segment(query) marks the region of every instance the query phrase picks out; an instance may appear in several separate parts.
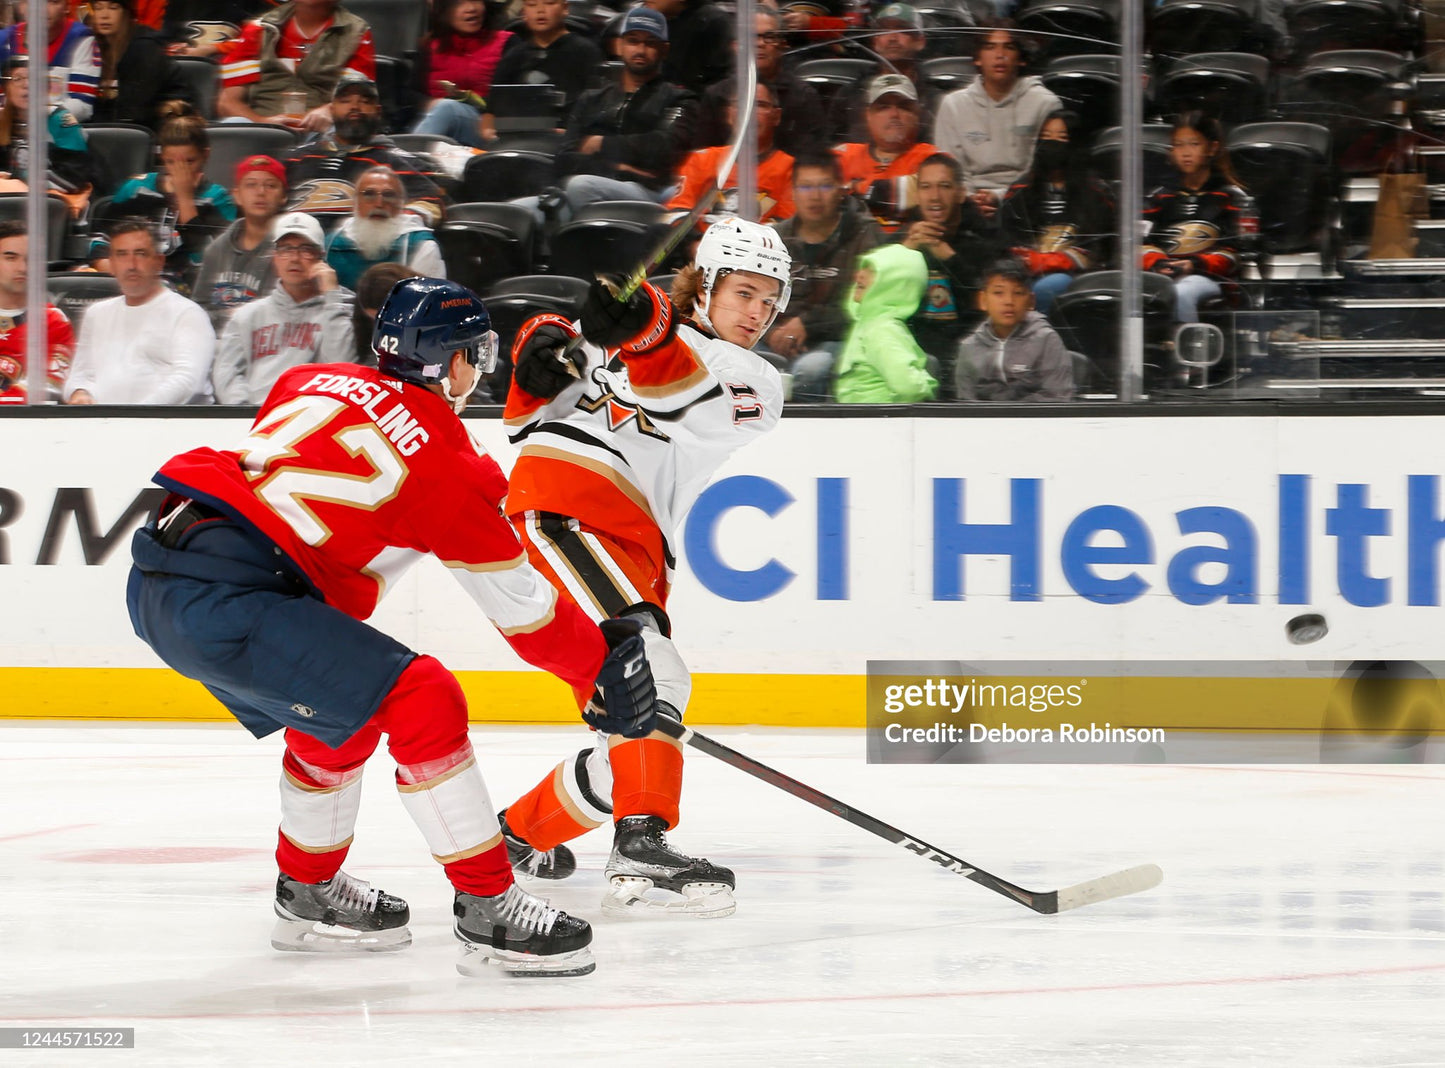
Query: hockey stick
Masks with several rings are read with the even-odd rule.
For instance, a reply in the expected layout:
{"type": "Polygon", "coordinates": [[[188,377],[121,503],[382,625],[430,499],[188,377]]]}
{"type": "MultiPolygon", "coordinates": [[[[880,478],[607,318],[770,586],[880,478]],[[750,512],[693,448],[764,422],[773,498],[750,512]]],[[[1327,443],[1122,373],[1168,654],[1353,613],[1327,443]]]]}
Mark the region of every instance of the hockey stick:
{"type": "MultiPolygon", "coordinates": [[[[702,217],[710,211],[721,194],[741,152],[745,137],[750,136],[752,129],[751,120],[756,97],[756,63],[750,63],[744,93],[737,110],[739,129],[713,181],[686,216],[670,227],[663,239],[641,264],[628,276],[614,294],[618,303],[626,303],[646,281],[666,260],[702,217]]],[[[579,334],[569,340],[562,350],[561,358],[572,366],[570,357],[586,340],[579,334]]]]}
{"type": "Polygon", "coordinates": [[[658,716],[655,729],[861,828],[1021,904],[1040,914],[1053,914],[1151,889],[1162,882],[1163,871],[1153,863],[1137,866],[1054,891],[1039,892],[1027,890],[979,868],[766,765],[701,734],[667,716],[658,716]]]}

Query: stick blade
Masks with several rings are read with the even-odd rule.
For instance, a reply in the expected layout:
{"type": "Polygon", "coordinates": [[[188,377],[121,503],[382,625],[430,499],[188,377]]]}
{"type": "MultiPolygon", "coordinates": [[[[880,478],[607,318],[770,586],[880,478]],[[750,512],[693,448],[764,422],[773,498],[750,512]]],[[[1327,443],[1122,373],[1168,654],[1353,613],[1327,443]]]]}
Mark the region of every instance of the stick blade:
{"type": "Polygon", "coordinates": [[[1062,912],[1103,901],[1149,890],[1159,885],[1163,878],[1162,869],[1153,863],[1134,867],[1088,881],[1057,891],[1057,906],[1053,911],[1062,912]]]}

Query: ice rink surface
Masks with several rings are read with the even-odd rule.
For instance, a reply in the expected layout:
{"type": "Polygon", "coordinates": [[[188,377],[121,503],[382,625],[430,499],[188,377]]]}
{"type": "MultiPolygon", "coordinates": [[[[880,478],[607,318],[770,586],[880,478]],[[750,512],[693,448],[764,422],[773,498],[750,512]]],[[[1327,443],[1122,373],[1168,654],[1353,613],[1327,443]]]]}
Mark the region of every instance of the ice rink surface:
{"type": "MultiPolygon", "coordinates": [[[[466,978],[456,973],[448,886],[396,799],[385,752],[373,758],[349,871],[411,901],[414,944],[402,953],[341,957],[277,953],[269,947],[280,742],[252,740],[236,727],[3,726],[0,741],[0,1025],[134,1026],[136,1050],[0,1051],[0,1065],[438,1064],[801,1065],[1445,1065],[1445,772],[1434,766],[1239,767],[867,767],[861,732],[715,729],[718,739],[1030,889],[1053,889],[1137,863],[1158,862],[1166,878],[1157,890],[1053,917],[1042,917],[698,753],[688,752],[683,821],[672,840],[737,870],[739,909],[722,920],[616,920],[599,916],[606,833],[583,837],[574,879],[542,886],[555,903],[594,922],[597,972],[579,979],[466,978]]],[[[472,735],[495,800],[502,805],[587,741],[585,729],[481,728],[472,735]]]]}

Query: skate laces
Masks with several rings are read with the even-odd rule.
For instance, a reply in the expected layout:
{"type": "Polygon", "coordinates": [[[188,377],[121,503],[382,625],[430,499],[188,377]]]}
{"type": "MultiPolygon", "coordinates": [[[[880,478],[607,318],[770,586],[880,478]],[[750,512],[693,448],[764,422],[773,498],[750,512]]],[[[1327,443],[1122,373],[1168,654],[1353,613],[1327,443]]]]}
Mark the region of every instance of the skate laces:
{"type": "Polygon", "coordinates": [[[367,881],[355,878],[344,872],[338,872],[325,889],[324,895],[334,906],[370,914],[375,912],[381,892],[370,885],[367,881]]]}
{"type": "Polygon", "coordinates": [[[524,861],[524,865],[527,871],[534,876],[543,870],[550,870],[554,868],[554,855],[555,851],[551,849],[542,851],[532,848],[524,861]]]}
{"type": "Polygon", "coordinates": [[[550,933],[560,913],[558,909],[552,907],[544,900],[527,893],[514,883],[503,896],[497,911],[497,919],[531,933],[544,934],[550,933]]]}

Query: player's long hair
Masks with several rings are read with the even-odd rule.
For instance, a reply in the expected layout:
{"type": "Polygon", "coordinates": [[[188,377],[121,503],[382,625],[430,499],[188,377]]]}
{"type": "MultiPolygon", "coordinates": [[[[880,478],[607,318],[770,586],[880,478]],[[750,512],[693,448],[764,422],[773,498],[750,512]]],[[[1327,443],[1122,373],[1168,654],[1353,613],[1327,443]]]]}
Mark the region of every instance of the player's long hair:
{"type": "Polygon", "coordinates": [[[689,265],[678,272],[672,282],[670,298],[680,316],[690,318],[697,306],[702,290],[704,279],[703,271],[698,267],[689,265]]]}

